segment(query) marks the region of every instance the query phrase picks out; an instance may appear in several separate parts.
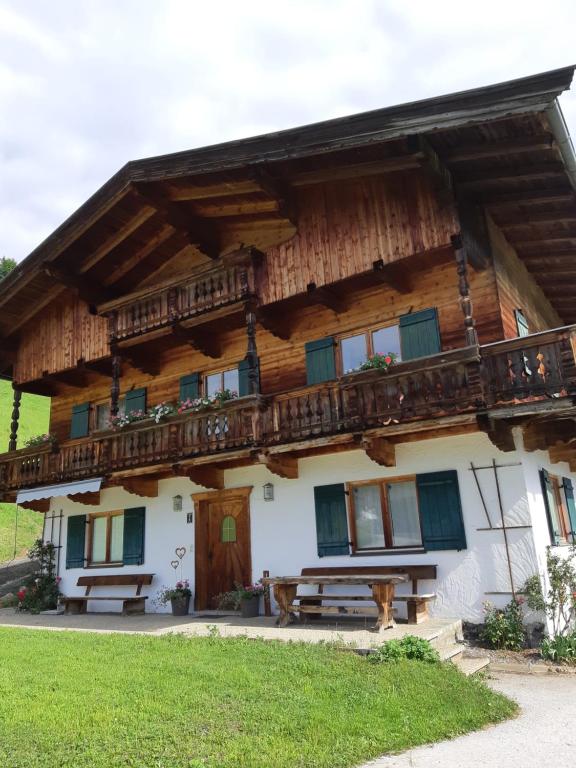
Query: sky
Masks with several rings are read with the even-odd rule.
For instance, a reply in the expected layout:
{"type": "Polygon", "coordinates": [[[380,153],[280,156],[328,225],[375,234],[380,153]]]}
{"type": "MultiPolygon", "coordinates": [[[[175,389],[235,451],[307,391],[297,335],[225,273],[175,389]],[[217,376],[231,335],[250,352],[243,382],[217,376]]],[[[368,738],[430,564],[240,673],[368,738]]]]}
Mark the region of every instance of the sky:
{"type": "MultiPolygon", "coordinates": [[[[127,161],[177,151],[498,82],[576,63],[576,3],[551,0],[544,4],[526,0],[484,0],[479,4],[438,0],[209,0],[0,0],[0,255],[21,260],[127,161]]],[[[560,99],[571,133],[576,139],[576,83],[574,90],[560,99]]]]}

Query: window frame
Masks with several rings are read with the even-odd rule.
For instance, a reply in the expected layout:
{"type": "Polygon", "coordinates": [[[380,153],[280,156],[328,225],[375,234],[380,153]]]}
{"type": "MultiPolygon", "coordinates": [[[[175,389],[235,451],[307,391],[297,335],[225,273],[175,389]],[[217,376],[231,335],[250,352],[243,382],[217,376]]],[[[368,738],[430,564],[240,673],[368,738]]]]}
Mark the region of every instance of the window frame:
{"type": "MultiPolygon", "coordinates": [[[[211,370],[201,374],[201,389],[203,397],[208,397],[208,388],[207,381],[209,377],[213,376],[220,375],[221,387],[220,392],[224,391],[224,374],[229,371],[236,370],[239,379],[239,363],[238,363],[215,370],[211,370]]],[[[235,390],[237,393],[239,396],[239,391],[235,390]]],[[[239,388],[239,380],[238,382],[238,390],[239,388]]]]}
{"type": "Polygon", "coordinates": [[[111,551],[112,518],[120,516],[124,517],[124,509],[101,512],[90,513],[88,516],[88,527],[86,561],[86,567],[92,568],[113,567],[124,566],[123,560],[118,561],[110,559],[111,551]],[[107,518],[106,529],[106,559],[102,561],[93,561],[94,525],[94,520],[103,517],[107,518]]]}
{"type": "Polygon", "coordinates": [[[417,474],[395,476],[390,478],[377,478],[366,480],[346,482],[345,488],[348,504],[348,522],[352,554],[366,554],[384,552],[390,552],[425,551],[423,540],[422,523],[420,509],[420,501],[418,491],[417,474]],[[418,516],[420,536],[421,540],[419,544],[395,546],[386,542],[393,542],[392,516],[390,512],[386,485],[410,481],[414,483],[418,505],[418,516]],[[357,487],[369,485],[378,485],[379,489],[385,546],[371,547],[358,547],[357,540],[356,519],[353,489],[357,487]]]}
{"type": "Polygon", "coordinates": [[[335,336],[336,348],[335,352],[337,373],[340,377],[347,375],[343,364],[342,341],[351,338],[364,335],[366,341],[367,359],[374,355],[373,333],[388,328],[396,327],[397,331],[400,349],[400,358],[397,362],[402,362],[402,350],[399,320],[385,325],[379,324],[365,328],[340,334],[335,336]]]}
{"type": "MultiPolygon", "coordinates": [[[[107,399],[98,400],[91,403],[91,409],[90,432],[101,432],[106,431],[109,427],[98,428],[98,408],[104,406],[111,406],[110,398],[105,398],[107,399]]],[[[118,405],[119,407],[118,414],[121,415],[125,412],[125,394],[119,396],[118,405]]]]}

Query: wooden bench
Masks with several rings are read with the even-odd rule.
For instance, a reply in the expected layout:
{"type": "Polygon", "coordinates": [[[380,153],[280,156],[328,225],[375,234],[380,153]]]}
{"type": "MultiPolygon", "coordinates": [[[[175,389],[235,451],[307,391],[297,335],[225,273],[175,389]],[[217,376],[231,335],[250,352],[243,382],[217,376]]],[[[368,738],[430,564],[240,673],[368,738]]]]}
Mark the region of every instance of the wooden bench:
{"type": "Polygon", "coordinates": [[[96,600],[123,601],[122,614],[135,614],[144,613],[146,596],[141,595],[142,586],[151,585],[154,574],[119,574],[117,575],[104,575],[84,576],[78,577],[77,586],[86,587],[85,596],[61,597],[61,601],[64,605],[66,614],[86,614],[88,601],[96,600]],[[136,587],[135,595],[130,596],[110,595],[91,595],[92,587],[105,587],[107,586],[132,586],[136,587]]]}
{"type": "MultiPolygon", "coordinates": [[[[418,624],[428,619],[428,603],[437,597],[434,593],[418,594],[418,580],[435,580],[437,576],[437,565],[393,565],[388,566],[325,567],[319,567],[303,568],[301,572],[302,576],[348,576],[405,574],[411,582],[412,593],[405,595],[394,595],[393,602],[406,602],[407,608],[408,624],[418,624]]],[[[358,595],[325,593],[323,585],[319,585],[317,594],[295,595],[303,609],[302,613],[306,613],[313,619],[319,619],[322,612],[314,613],[312,606],[323,606],[325,601],[373,601],[373,595],[358,595]]],[[[359,608],[348,613],[371,613],[370,609],[363,610],[359,608]]]]}

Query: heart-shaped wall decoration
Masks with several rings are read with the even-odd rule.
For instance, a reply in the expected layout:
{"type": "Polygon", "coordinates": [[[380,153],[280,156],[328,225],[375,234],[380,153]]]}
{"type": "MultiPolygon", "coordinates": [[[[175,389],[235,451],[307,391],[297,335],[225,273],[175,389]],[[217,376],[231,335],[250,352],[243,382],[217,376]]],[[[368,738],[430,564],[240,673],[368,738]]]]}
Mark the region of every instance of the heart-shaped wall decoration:
{"type": "Polygon", "coordinates": [[[176,570],[178,567],[180,563],[179,560],[174,560],[169,564],[176,570]]]}
{"type": "Polygon", "coordinates": [[[186,548],[184,547],[179,547],[175,549],[175,553],[179,559],[182,559],[186,553],[186,548]]]}

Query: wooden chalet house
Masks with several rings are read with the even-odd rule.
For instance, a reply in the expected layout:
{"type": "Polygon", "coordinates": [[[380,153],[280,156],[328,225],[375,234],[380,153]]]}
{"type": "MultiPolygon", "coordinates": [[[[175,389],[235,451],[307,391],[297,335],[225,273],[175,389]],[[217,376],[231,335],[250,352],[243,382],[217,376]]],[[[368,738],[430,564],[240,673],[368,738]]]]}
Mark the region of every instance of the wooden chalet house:
{"type": "Polygon", "coordinates": [[[438,575],[423,588],[437,595],[430,612],[479,621],[486,598],[503,605],[530,574],[542,571],[545,547],[568,545],[576,530],[576,374],[574,336],[576,317],[576,156],[557,101],[574,76],[572,67],[510,82],[191,151],[128,163],[18,266],[0,285],[0,360],[2,372],[13,380],[14,406],[9,451],[0,456],[0,499],[63,517],[50,531],[62,554],[59,567],[65,594],[83,594],[76,581],[84,574],[155,574],[146,594],[174,581],[174,549],[186,547],[182,574],[192,582],[197,610],[213,607],[214,596],[233,585],[316,566],[436,565],[438,575]],[[21,392],[51,396],[50,443],[29,448],[17,445],[21,392]],[[390,367],[361,369],[370,358],[390,367]]]}

